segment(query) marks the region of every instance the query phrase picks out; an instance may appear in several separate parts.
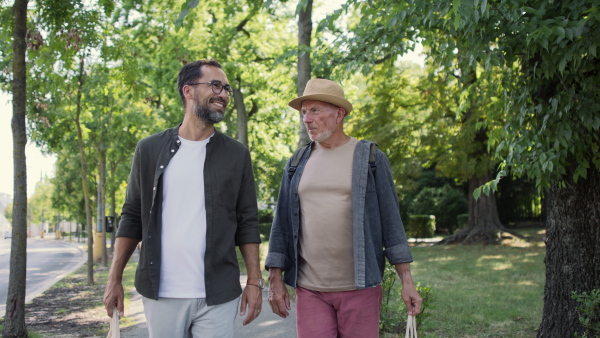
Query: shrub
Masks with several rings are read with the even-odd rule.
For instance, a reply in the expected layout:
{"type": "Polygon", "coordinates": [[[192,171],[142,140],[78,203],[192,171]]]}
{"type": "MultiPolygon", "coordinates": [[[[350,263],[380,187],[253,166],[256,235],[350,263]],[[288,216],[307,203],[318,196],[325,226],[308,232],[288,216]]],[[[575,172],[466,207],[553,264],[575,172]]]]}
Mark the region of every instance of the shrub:
{"type": "Polygon", "coordinates": [[[580,315],[579,320],[581,324],[585,327],[586,331],[581,337],[600,337],[600,289],[593,289],[590,293],[584,292],[578,294],[575,292],[572,293],[572,299],[573,299],[580,303],[577,308],[580,315]]]}
{"type": "Polygon", "coordinates": [[[409,219],[409,224],[407,228],[406,226],[407,237],[418,238],[429,238],[433,237],[436,226],[436,217],[433,215],[411,215],[409,219]]]}
{"type": "MultiPolygon", "coordinates": [[[[406,328],[407,311],[401,296],[401,288],[395,287],[397,279],[397,274],[393,265],[386,265],[382,282],[382,289],[383,299],[380,317],[380,331],[388,333],[396,333],[400,334],[404,332],[406,328]]],[[[432,289],[426,286],[422,287],[418,282],[416,288],[423,300],[420,314],[416,316],[417,321],[420,325],[424,323],[429,315],[430,315],[426,310],[434,307],[430,303],[430,298],[432,293],[432,289]]]]}
{"type": "Polygon", "coordinates": [[[458,226],[458,216],[468,211],[468,201],[461,191],[447,184],[440,188],[425,188],[421,190],[414,199],[410,210],[412,214],[432,214],[436,216],[436,230],[445,230],[452,234],[458,226]]]}

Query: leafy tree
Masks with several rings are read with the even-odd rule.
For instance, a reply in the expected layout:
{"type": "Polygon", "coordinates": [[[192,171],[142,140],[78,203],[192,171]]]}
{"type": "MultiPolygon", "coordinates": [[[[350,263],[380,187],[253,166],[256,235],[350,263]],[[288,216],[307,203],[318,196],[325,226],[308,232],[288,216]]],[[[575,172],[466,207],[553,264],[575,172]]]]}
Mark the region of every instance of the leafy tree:
{"type": "Polygon", "coordinates": [[[43,214],[44,219],[54,219],[58,214],[52,206],[52,200],[51,198],[55,187],[54,186],[49,178],[45,177],[36,184],[36,188],[34,194],[28,199],[28,205],[30,221],[36,223],[41,223],[43,214]]]}
{"type": "MultiPolygon", "coordinates": [[[[600,180],[600,174],[598,81],[599,7],[599,1],[585,0],[562,3],[541,0],[487,1],[456,1],[452,3],[424,1],[409,1],[397,3],[382,1],[359,4],[362,23],[354,33],[355,48],[347,59],[349,63],[359,64],[403,53],[419,36],[430,50],[429,55],[435,73],[457,70],[455,74],[461,78],[461,96],[457,103],[457,112],[478,117],[468,122],[476,134],[477,148],[496,150],[499,159],[505,161],[504,168],[519,176],[527,176],[535,180],[539,189],[545,189],[548,202],[546,277],[544,317],[537,336],[569,336],[583,331],[576,314],[574,301],[570,297],[571,291],[588,292],[600,285],[596,261],[600,240],[597,212],[600,208],[600,199],[595,188],[600,180]],[[449,67],[448,61],[458,58],[458,68],[449,67]],[[498,128],[499,121],[505,128],[498,128]]],[[[494,190],[500,177],[495,180],[484,177],[470,186],[477,198],[494,190]]]]}
{"type": "MultiPolygon", "coordinates": [[[[469,182],[470,192],[492,179],[493,171],[497,163],[487,145],[490,134],[501,128],[502,119],[495,115],[496,121],[490,118],[489,110],[494,108],[493,92],[497,81],[497,69],[491,68],[486,72],[481,71],[485,61],[467,56],[472,49],[486,51],[494,48],[491,43],[466,38],[461,30],[454,29],[447,21],[448,15],[453,13],[453,4],[446,2],[416,1],[400,2],[379,1],[360,2],[351,1],[320,25],[320,29],[332,28],[331,22],[346,12],[353,11],[358,18],[348,24],[351,34],[339,36],[337,43],[339,52],[329,53],[334,60],[329,64],[335,74],[344,69],[362,69],[364,74],[370,73],[379,65],[387,64],[413,47],[415,41],[421,41],[428,55],[428,78],[421,81],[420,88],[429,108],[429,117],[421,129],[421,144],[428,152],[428,165],[434,164],[445,175],[469,182]]],[[[468,227],[443,241],[449,243],[472,243],[476,242],[493,243],[498,241],[500,232],[507,231],[499,220],[494,196],[486,196],[478,201],[470,194],[468,227]]]]}
{"type": "MultiPolygon", "coordinates": [[[[579,1],[555,3],[545,1],[519,1],[514,6],[506,8],[495,4],[483,13],[499,13],[505,18],[501,27],[482,27],[486,32],[498,30],[498,49],[493,55],[498,61],[517,65],[507,74],[505,92],[508,121],[505,135],[492,140],[509,169],[517,176],[526,176],[534,180],[540,189],[545,189],[548,208],[546,227],[546,278],[543,317],[537,336],[571,336],[575,333],[581,334],[585,329],[578,319],[576,302],[570,298],[572,291],[587,292],[600,288],[600,277],[596,258],[600,252],[600,234],[598,230],[600,202],[597,186],[600,182],[600,114],[599,96],[600,62],[596,50],[600,42],[600,1],[579,1]]],[[[474,13],[467,10],[460,17],[460,26],[475,35],[482,28],[472,24],[469,19],[474,13]]],[[[597,313],[595,321],[600,321],[597,313]]]]}

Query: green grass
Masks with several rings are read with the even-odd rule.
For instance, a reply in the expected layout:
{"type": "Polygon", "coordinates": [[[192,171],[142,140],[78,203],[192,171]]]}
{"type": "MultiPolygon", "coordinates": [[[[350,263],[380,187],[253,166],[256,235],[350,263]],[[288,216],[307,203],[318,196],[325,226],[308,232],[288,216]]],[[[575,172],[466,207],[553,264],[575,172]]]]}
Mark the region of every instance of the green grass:
{"type": "Polygon", "coordinates": [[[430,303],[434,308],[429,310],[431,315],[419,327],[419,333],[424,337],[534,337],[542,316],[544,277],[544,261],[545,248],[537,246],[521,247],[499,246],[435,246],[431,247],[415,247],[411,249],[414,261],[411,265],[414,281],[433,288],[430,303]]]}

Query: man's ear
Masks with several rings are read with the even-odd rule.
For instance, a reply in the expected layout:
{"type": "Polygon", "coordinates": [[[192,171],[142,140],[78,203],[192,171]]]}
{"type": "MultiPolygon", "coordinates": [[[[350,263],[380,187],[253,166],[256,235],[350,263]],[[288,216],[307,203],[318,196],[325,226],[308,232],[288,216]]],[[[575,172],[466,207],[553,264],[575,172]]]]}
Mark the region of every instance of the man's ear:
{"type": "Polygon", "coordinates": [[[344,108],[339,107],[337,110],[336,115],[337,113],[336,119],[340,124],[344,118],[346,114],[346,112],[344,108]]]}
{"type": "Polygon", "coordinates": [[[192,87],[193,86],[185,85],[182,89],[183,94],[186,99],[193,99],[194,97],[194,93],[192,87]]]}

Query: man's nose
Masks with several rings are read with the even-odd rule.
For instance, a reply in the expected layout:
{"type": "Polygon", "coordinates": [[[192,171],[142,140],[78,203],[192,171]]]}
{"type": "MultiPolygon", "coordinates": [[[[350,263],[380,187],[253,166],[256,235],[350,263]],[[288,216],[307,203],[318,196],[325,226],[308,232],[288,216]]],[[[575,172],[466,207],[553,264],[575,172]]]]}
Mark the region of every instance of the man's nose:
{"type": "MultiPolygon", "coordinates": [[[[220,93],[216,95],[218,96],[224,100],[225,100],[226,103],[229,103],[230,99],[230,95],[227,91],[223,89],[220,93]]],[[[233,95],[233,94],[234,93],[230,94],[233,95]]]]}

